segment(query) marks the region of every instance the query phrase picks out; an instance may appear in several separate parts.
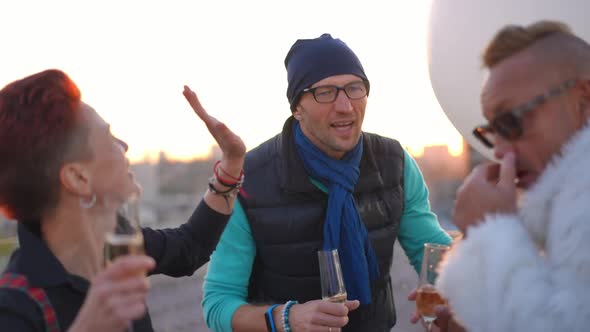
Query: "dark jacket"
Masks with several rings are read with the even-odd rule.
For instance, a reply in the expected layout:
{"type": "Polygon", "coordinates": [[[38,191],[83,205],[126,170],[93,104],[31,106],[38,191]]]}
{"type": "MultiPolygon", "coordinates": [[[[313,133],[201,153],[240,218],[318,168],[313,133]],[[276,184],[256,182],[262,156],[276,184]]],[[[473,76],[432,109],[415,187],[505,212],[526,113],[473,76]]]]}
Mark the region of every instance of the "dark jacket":
{"type": "MultiPolygon", "coordinates": [[[[323,242],[323,231],[328,195],[311,182],[305,171],[294,142],[291,117],[286,123],[282,133],[248,153],[245,164],[246,180],[244,187],[245,194],[240,199],[248,218],[257,249],[249,289],[249,302],[283,303],[290,299],[304,302],[321,298],[321,292],[317,254],[323,242]]],[[[403,211],[404,196],[403,187],[404,151],[397,141],[373,134],[363,133],[363,154],[360,164],[360,177],[353,193],[360,215],[368,230],[370,240],[377,257],[381,276],[372,286],[372,303],[349,314],[350,321],[344,331],[389,331],[396,321],[389,272],[393,257],[393,248],[403,211]]]]}
{"type": "MultiPolygon", "coordinates": [[[[44,290],[56,312],[61,331],[66,331],[73,322],[84,301],[90,285],[87,279],[68,273],[42,240],[39,229],[30,229],[19,223],[18,230],[20,248],[14,252],[7,266],[6,271],[26,276],[31,286],[40,288],[44,290]]],[[[198,268],[208,261],[230,216],[223,215],[209,208],[205,203],[201,202],[187,222],[178,228],[161,230],[145,229],[143,231],[146,253],[155,259],[156,267],[152,274],[160,273],[175,277],[192,275],[198,268]]],[[[45,331],[43,316],[37,304],[24,293],[11,289],[0,289],[0,330],[26,332],[45,331]]],[[[149,313],[134,323],[134,332],[153,331],[149,313]]]]}

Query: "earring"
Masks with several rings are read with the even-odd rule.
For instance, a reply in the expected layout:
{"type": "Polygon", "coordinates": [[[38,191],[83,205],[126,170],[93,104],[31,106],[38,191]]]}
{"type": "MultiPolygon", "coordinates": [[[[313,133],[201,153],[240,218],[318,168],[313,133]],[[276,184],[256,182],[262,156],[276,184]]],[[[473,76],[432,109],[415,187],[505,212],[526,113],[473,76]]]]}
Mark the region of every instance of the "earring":
{"type": "Polygon", "coordinates": [[[90,201],[86,201],[84,198],[80,198],[80,202],[79,200],[80,207],[85,208],[83,209],[88,209],[94,206],[96,202],[96,194],[93,193],[91,198],[90,201]]]}

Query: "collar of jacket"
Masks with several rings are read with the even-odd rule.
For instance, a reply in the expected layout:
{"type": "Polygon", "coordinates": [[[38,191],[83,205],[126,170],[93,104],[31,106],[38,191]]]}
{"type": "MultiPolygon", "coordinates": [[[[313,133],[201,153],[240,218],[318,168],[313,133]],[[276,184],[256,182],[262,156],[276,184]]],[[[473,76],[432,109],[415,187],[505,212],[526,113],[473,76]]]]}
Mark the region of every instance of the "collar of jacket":
{"type": "Polygon", "coordinates": [[[569,141],[563,146],[559,154],[555,155],[537,181],[526,193],[523,198],[519,213],[524,225],[539,245],[544,246],[551,220],[555,217],[553,211],[555,199],[573,199],[581,193],[587,192],[590,185],[590,157],[590,120],[584,127],[571,137],[569,141]]]}
{"type": "Polygon", "coordinates": [[[89,286],[89,282],[84,278],[70,274],[66,271],[64,267],[42,239],[42,236],[39,227],[28,228],[20,222],[17,227],[19,243],[19,247],[15,253],[19,257],[12,257],[10,264],[15,264],[13,272],[24,274],[28,279],[32,287],[49,287],[68,284],[80,292],[86,292],[89,286]]]}

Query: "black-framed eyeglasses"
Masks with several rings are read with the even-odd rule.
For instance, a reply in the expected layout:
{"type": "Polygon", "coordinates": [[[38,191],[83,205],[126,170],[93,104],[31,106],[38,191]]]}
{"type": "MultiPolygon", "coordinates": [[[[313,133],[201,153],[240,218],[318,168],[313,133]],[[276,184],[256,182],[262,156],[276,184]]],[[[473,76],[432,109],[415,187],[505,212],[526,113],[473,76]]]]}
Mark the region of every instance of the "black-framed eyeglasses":
{"type": "Polygon", "coordinates": [[[544,93],[535,97],[529,101],[511,110],[505,111],[498,115],[488,124],[475,127],[472,133],[482,144],[489,148],[493,148],[496,135],[500,135],[503,139],[514,140],[522,136],[523,132],[522,119],[524,114],[537,108],[542,105],[550,99],[563,93],[576,85],[578,79],[570,79],[551,88],[544,93]]]}
{"type": "Polygon", "coordinates": [[[303,93],[310,92],[318,103],[331,103],[335,101],[337,97],[340,90],[344,91],[346,95],[349,99],[354,100],[360,99],[368,95],[368,82],[362,81],[355,81],[349,83],[342,87],[337,86],[333,85],[325,85],[312,88],[307,88],[302,91],[303,93]]]}

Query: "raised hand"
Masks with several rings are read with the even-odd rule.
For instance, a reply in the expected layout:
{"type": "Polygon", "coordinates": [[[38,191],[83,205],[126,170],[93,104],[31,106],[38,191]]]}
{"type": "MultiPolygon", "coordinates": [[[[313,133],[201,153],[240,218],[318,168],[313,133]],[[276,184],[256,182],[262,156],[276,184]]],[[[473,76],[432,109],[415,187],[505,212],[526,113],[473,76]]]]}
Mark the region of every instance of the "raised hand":
{"type": "MultiPolygon", "coordinates": [[[[223,153],[223,157],[230,161],[236,161],[242,164],[246,152],[246,148],[244,143],[241,138],[230,130],[225,124],[209,114],[202,106],[195,92],[191,90],[188,86],[184,86],[183,94],[194,111],[205,124],[211,134],[218,144],[223,153]]],[[[239,168],[241,169],[241,164],[239,168]]]]}
{"type": "MultiPolygon", "coordinates": [[[[233,182],[242,179],[243,166],[245,158],[246,148],[244,143],[240,137],[234,133],[223,123],[209,114],[202,106],[195,92],[191,90],[188,86],[184,86],[183,94],[193,110],[205,124],[222,151],[222,155],[219,166],[219,170],[229,176],[228,178],[233,182]]],[[[230,214],[233,210],[236,195],[231,195],[215,194],[209,189],[204,196],[205,202],[213,209],[221,213],[230,214]]],[[[216,177],[216,183],[212,185],[220,192],[227,192],[231,187],[224,186],[216,177]]]]}

